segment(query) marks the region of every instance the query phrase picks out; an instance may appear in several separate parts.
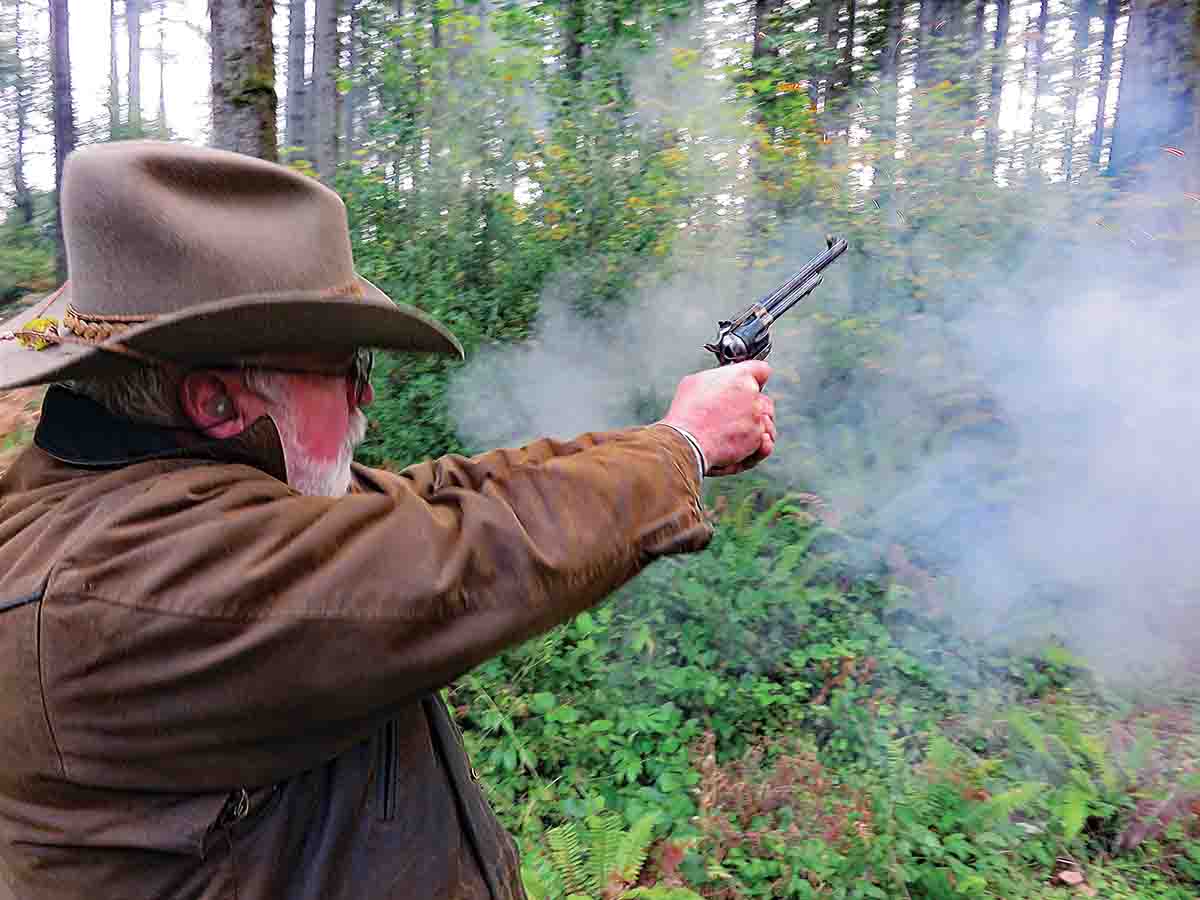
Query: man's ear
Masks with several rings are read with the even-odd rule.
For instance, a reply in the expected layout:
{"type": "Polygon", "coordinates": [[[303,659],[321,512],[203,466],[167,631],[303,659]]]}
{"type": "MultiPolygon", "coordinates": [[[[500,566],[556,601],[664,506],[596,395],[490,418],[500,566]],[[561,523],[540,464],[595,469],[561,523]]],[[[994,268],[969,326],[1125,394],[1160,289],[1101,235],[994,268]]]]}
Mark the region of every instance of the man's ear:
{"type": "Polygon", "coordinates": [[[224,438],[233,436],[244,430],[245,424],[235,399],[224,380],[215,374],[206,372],[191,372],[186,375],[180,385],[179,401],[184,413],[196,428],[213,438],[224,438]]]}

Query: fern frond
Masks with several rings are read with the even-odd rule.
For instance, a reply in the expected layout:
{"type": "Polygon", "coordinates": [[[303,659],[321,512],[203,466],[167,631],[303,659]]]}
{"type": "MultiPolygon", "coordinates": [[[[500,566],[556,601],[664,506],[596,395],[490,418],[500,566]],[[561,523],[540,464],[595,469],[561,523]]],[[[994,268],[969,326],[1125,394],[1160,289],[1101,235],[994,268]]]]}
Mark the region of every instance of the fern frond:
{"type": "Polygon", "coordinates": [[[546,831],[546,839],[552,861],[561,880],[565,891],[569,893],[593,893],[597,886],[589,878],[589,874],[584,859],[582,840],[574,823],[568,823],[546,831]]]}
{"type": "Polygon", "coordinates": [[[927,758],[930,764],[938,771],[945,771],[951,768],[958,757],[958,753],[952,742],[943,735],[938,735],[931,740],[927,753],[927,758]]]}
{"type": "Polygon", "coordinates": [[[1105,788],[1110,792],[1116,792],[1119,788],[1119,779],[1115,768],[1102,741],[1091,735],[1081,734],[1078,741],[1079,750],[1099,777],[1105,788]]]}
{"type": "Polygon", "coordinates": [[[588,858],[587,863],[588,876],[598,889],[603,890],[609,883],[617,867],[619,851],[624,836],[621,818],[613,813],[607,812],[586,817],[588,858]]]}
{"type": "Polygon", "coordinates": [[[564,894],[564,887],[555,869],[543,855],[535,852],[526,856],[521,865],[521,875],[529,900],[556,900],[564,894]]]}
{"type": "Polygon", "coordinates": [[[1008,819],[1017,811],[1029,805],[1045,790],[1045,785],[1038,783],[1026,783],[1003,793],[994,796],[982,804],[967,818],[972,825],[983,825],[1008,819]]]}
{"type": "Polygon", "coordinates": [[[1027,713],[1020,709],[1013,709],[1008,713],[1007,720],[1012,730],[1032,749],[1040,756],[1054,763],[1053,754],[1049,751],[1045,732],[1038,725],[1027,713]]]}
{"type": "Polygon", "coordinates": [[[660,818],[656,812],[648,812],[637,820],[626,834],[624,834],[618,851],[617,870],[625,881],[631,883],[637,881],[645,864],[653,838],[654,828],[660,818]]]}
{"type": "Polygon", "coordinates": [[[1078,836],[1087,818],[1091,797],[1087,792],[1077,787],[1069,787],[1063,790],[1055,805],[1054,812],[1062,827],[1066,841],[1070,842],[1078,836]]]}

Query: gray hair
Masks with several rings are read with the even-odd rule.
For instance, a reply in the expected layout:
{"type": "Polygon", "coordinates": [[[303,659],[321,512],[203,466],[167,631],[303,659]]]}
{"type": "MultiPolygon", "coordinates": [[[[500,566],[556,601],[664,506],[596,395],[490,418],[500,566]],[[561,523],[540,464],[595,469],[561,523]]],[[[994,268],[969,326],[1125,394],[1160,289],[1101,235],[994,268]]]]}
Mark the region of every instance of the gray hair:
{"type": "MultiPolygon", "coordinates": [[[[127,374],[103,379],[73,380],[60,383],[68,389],[96,401],[117,416],[136,422],[174,428],[194,428],[178,400],[181,378],[158,366],[141,366],[127,374]]],[[[244,382],[248,388],[271,402],[282,403],[286,396],[286,383],[282,374],[266,370],[248,367],[243,372],[244,382]]]]}
{"type": "Polygon", "coordinates": [[[94,400],[115,415],[135,422],[170,427],[191,427],[178,401],[179,378],[159,366],[140,366],[129,373],[107,378],[71,380],[60,382],[65,388],[94,400]]]}

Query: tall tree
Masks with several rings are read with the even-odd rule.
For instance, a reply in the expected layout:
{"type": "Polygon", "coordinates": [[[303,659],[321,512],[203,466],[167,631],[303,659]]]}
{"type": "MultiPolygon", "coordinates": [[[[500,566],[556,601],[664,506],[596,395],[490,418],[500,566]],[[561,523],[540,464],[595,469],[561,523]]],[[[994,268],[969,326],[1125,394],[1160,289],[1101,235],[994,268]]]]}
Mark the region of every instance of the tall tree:
{"type": "Polygon", "coordinates": [[[14,7],[13,63],[14,113],[14,124],[15,130],[13,167],[14,203],[20,213],[22,222],[28,226],[33,220],[33,196],[26,180],[25,167],[27,129],[32,100],[32,88],[29,69],[26,61],[24,25],[22,18],[24,0],[17,0],[14,7]]]}
{"type": "Polygon", "coordinates": [[[840,28],[841,0],[823,0],[818,21],[818,34],[823,36],[828,63],[824,68],[823,100],[821,104],[824,138],[827,148],[824,157],[825,163],[831,165],[833,161],[832,143],[840,125],[839,113],[844,95],[844,86],[839,84],[841,73],[838,63],[838,49],[840,37],[840,28]]]}
{"type": "Polygon", "coordinates": [[[345,0],[349,7],[349,19],[350,25],[347,38],[349,52],[348,63],[348,73],[352,81],[351,89],[345,94],[342,102],[343,112],[341,155],[343,159],[349,159],[357,148],[357,135],[359,108],[364,91],[359,83],[359,74],[362,16],[362,0],[345,0]]]}
{"type": "MultiPolygon", "coordinates": [[[[852,96],[854,84],[854,53],[856,34],[857,0],[847,0],[846,7],[846,41],[842,61],[842,89],[846,98],[852,96]]],[[[843,124],[848,141],[852,114],[852,104],[844,101],[843,106],[845,120],[843,124]]]]}
{"type": "MultiPolygon", "coordinates": [[[[764,157],[769,151],[770,137],[769,130],[770,108],[774,102],[773,96],[760,97],[754,112],[754,120],[757,133],[755,146],[752,151],[751,166],[757,190],[748,201],[747,222],[751,243],[759,242],[768,229],[770,212],[763,184],[764,178],[764,157]]],[[[778,48],[770,45],[767,40],[771,19],[781,5],[781,0],[755,0],[753,9],[751,63],[753,78],[763,78],[770,74],[771,61],[778,57],[778,48]]]]}
{"type": "Polygon", "coordinates": [[[583,32],[586,20],[585,0],[564,0],[564,9],[562,29],[564,45],[563,54],[564,68],[569,79],[577,83],[582,80],[583,54],[583,32]]]}
{"type": "Polygon", "coordinates": [[[276,93],[274,83],[274,57],[272,31],[274,0],[209,0],[210,38],[212,53],[212,91],[213,142],[215,146],[272,161],[277,161],[276,93]]]}
{"type": "Polygon", "coordinates": [[[1072,76],[1067,95],[1067,124],[1064,144],[1063,167],[1065,180],[1070,183],[1074,174],[1074,158],[1075,154],[1079,96],[1082,90],[1085,71],[1086,57],[1090,42],[1091,0],[1075,0],[1074,43],[1074,50],[1072,58],[1072,76]]]}
{"type": "Polygon", "coordinates": [[[289,11],[289,31],[287,65],[287,80],[285,142],[288,147],[300,148],[306,145],[306,125],[308,120],[306,59],[307,39],[306,0],[290,0],[289,11]]]}
{"type": "Polygon", "coordinates": [[[340,72],[340,49],[338,23],[341,12],[341,0],[317,0],[315,10],[313,83],[314,101],[313,131],[308,138],[315,153],[315,167],[320,178],[327,183],[332,182],[337,167],[339,139],[338,128],[340,120],[338,83],[340,72]]]}
{"type": "Polygon", "coordinates": [[[903,13],[906,0],[882,0],[886,5],[887,24],[886,43],[882,50],[879,64],[881,107],[880,120],[880,137],[886,141],[895,141],[897,134],[898,96],[900,87],[901,47],[904,29],[903,13]]]}
{"type": "Polygon", "coordinates": [[[1039,145],[1042,121],[1039,112],[1041,98],[1045,91],[1046,82],[1045,61],[1046,38],[1049,18],[1048,0],[1040,0],[1040,9],[1033,36],[1034,55],[1033,59],[1034,87],[1031,116],[1030,137],[1027,145],[1026,176],[1031,177],[1035,171],[1041,172],[1042,159],[1039,145]]]}
{"type": "Polygon", "coordinates": [[[110,60],[108,97],[109,139],[114,140],[118,137],[121,125],[120,110],[120,88],[118,66],[118,52],[117,47],[118,25],[117,0],[110,0],[110,60]]]}
{"type": "Polygon", "coordinates": [[[69,15],[68,0],[49,0],[53,110],[55,147],[56,269],[60,282],[67,279],[67,261],[63,236],[60,198],[63,174],[66,158],[76,148],[76,133],[72,92],[69,35],[69,15]]]}
{"type": "Polygon", "coordinates": [[[169,130],[167,124],[167,106],[165,94],[167,53],[166,46],[166,14],[167,0],[158,0],[158,39],[157,54],[159,70],[158,74],[159,82],[158,107],[156,126],[157,138],[164,140],[169,137],[169,130]]]}
{"type": "Polygon", "coordinates": [[[1011,0],[997,0],[997,22],[993,38],[993,56],[991,65],[987,128],[985,142],[985,159],[988,170],[994,173],[999,149],[999,115],[1004,83],[1004,74],[1007,67],[1007,42],[1010,25],[1011,9],[1011,0]]]}
{"type": "Polygon", "coordinates": [[[128,123],[130,131],[135,135],[140,134],[142,122],[141,109],[141,20],[143,0],[125,0],[125,16],[128,39],[128,123]]]}
{"type": "Polygon", "coordinates": [[[1099,169],[1106,127],[1107,101],[1113,62],[1113,49],[1116,24],[1119,14],[1120,0],[1107,0],[1102,48],[1101,62],[1097,92],[1097,108],[1095,124],[1091,141],[1090,160],[1093,169],[1099,169]]]}
{"type": "MultiPolygon", "coordinates": [[[[1192,40],[1193,84],[1191,138],[1189,145],[1193,160],[1200,160],[1200,5],[1193,10],[1191,28],[1192,40]]],[[[1189,189],[1194,193],[1200,194],[1200,165],[1193,164],[1190,168],[1191,175],[1189,189]]]]}
{"type": "Polygon", "coordinates": [[[1118,101],[1108,170],[1110,175],[1123,175],[1159,152],[1160,145],[1186,142],[1192,124],[1194,83],[1192,36],[1193,0],[1134,0],[1131,4],[1118,101]]]}
{"type": "Polygon", "coordinates": [[[942,81],[958,82],[959,74],[951,64],[951,60],[961,58],[960,53],[952,52],[961,35],[964,9],[963,0],[920,0],[920,28],[918,40],[916,79],[918,87],[926,89],[942,81]]]}

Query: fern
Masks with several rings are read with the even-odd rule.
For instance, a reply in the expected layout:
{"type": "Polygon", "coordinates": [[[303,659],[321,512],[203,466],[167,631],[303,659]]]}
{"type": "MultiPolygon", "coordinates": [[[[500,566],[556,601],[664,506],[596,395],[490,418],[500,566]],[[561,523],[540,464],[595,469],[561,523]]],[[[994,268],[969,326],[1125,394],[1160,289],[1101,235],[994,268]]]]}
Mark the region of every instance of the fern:
{"type": "Polygon", "coordinates": [[[1065,840],[1069,842],[1075,839],[1079,834],[1087,818],[1091,797],[1089,792],[1079,787],[1069,787],[1061,792],[1053,810],[1055,816],[1059,821],[1063,829],[1065,840]]]}
{"type": "Polygon", "coordinates": [[[927,754],[928,761],[936,770],[945,771],[950,769],[956,761],[958,755],[955,746],[944,736],[939,734],[931,740],[927,754]]]}
{"type": "Polygon", "coordinates": [[[650,812],[641,817],[622,838],[616,862],[616,870],[627,883],[634,883],[641,874],[653,840],[653,832],[659,818],[658,813],[650,812]]]}
{"type": "Polygon", "coordinates": [[[1078,741],[1078,748],[1080,752],[1086,759],[1099,777],[1106,790],[1111,793],[1116,792],[1119,788],[1119,780],[1117,772],[1102,742],[1091,735],[1081,734],[1078,741]]]}
{"type": "Polygon", "coordinates": [[[589,880],[600,889],[607,887],[613,876],[616,868],[620,849],[624,837],[621,819],[612,812],[590,816],[586,819],[588,856],[587,867],[589,880]]]}
{"type": "MultiPolygon", "coordinates": [[[[550,862],[535,854],[521,869],[530,900],[570,900],[574,897],[589,900],[613,888],[636,882],[647,858],[659,814],[652,812],[643,816],[626,832],[621,817],[610,811],[587,816],[582,826],[570,823],[551,829],[544,834],[550,862]]],[[[653,897],[670,895],[635,895],[653,897]]],[[[694,897],[691,893],[679,897],[694,897]]]]}
{"type": "Polygon", "coordinates": [[[574,823],[567,823],[546,832],[546,839],[552,861],[567,893],[594,893],[598,887],[592,878],[584,860],[584,850],[580,835],[574,823]]]}
{"type": "Polygon", "coordinates": [[[979,806],[966,820],[975,826],[984,826],[995,822],[1007,820],[1017,811],[1028,806],[1045,791],[1046,786],[1040,783],[1027,783],[992,797],[979,806]]]}
{"type": "Polygon", "coordinates": [[[532,854],[523,861],[521,868],[521,875],[529,900],[556,900],[564,894],[564,888],[560,878],[552,865],[541,854],[532,854]]]}
{"type": "Polygon", "coordinates": [[[1046,734],[1027,713],[1019,709],[1012,709],[1007,716],[1008,723],[1014,732],[1040,756],[1053,763],[1055,759],[1047,746],[1046,734]]]}

